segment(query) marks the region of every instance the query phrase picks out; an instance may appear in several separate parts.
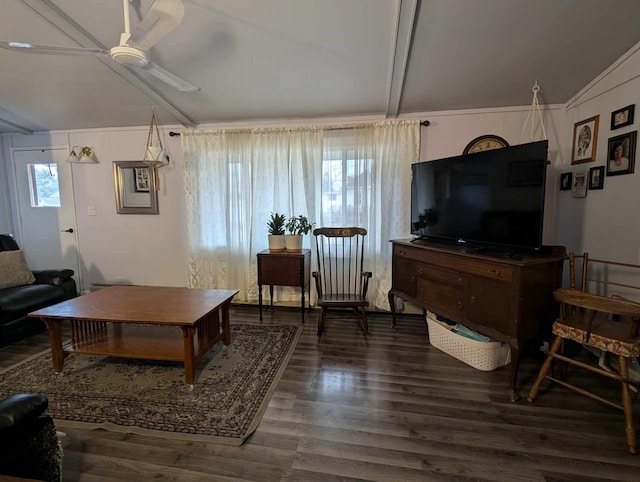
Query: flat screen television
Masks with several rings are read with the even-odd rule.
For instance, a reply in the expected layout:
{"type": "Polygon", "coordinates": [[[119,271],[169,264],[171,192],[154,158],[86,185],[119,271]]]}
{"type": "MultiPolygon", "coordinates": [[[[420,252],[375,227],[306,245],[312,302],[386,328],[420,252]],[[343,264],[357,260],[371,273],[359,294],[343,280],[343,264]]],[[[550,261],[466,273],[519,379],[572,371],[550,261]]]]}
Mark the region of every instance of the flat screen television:
{"type": "Polygon", "coordinates": [[[548,141],[540,141],[498,149],[412,164],[411,203],[411,233],[419,237],[481,247],[485,245],[532,250],[539,250],[542,246],[542,233],[548,141]]]}

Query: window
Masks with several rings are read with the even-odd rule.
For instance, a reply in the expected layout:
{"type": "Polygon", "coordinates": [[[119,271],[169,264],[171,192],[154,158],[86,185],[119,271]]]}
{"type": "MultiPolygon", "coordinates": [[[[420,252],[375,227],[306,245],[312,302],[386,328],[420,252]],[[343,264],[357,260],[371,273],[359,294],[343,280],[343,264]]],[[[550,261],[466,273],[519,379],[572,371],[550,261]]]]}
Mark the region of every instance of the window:
{"type": "Polygon", "coordinates": [[[322,194],[321,207],[323,222],[325,226],[333,226],[362,225],[363,221],[367,219],[372,188],[371,183],[373,161],[369,156],[359,157],[362,153],[354,149],[332,149],[324,151],[324,155],[322,167],[322,194]]]}
{"type": "Polygon", "coordinates": [[[61,207],[58,171],[57,163],[36,163],[27,165],[30,189],[31,207],[61,207]]]}

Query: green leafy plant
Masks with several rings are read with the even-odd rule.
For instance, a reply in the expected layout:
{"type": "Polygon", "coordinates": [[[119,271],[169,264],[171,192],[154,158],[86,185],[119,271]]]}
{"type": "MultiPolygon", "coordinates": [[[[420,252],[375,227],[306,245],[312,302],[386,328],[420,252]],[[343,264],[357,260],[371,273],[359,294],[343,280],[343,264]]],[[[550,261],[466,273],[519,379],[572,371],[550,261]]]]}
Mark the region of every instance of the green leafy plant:
{"type": "Polygon", "coordinates": [[[286,228],[289,234],[296,235],[304,235],[309,233],[313,227],[313,223],[310,222],[306,216],[302,215],[290,217],[286,225],[286,228]]]}
{"type": "Polygon", "coordinates": [[[285,226],[286,218],[284,214],[274,213],[272,212],[269,220],[267,224],[268,228],[269,235],[285,235],[285,226]]]}

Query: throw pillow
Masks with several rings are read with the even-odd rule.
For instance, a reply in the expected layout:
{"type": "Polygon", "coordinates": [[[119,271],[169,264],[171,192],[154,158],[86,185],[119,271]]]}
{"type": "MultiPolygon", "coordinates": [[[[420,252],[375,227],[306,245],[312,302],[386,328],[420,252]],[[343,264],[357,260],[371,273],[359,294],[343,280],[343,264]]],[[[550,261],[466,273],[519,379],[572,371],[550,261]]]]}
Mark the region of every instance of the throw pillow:
{"type": "Polygon", "coordinates": [[[0,289],[17,286],[32,284],[36,281],[32,272],[29,268],[27,264],[22,250],[0,251],[0,289]]]}

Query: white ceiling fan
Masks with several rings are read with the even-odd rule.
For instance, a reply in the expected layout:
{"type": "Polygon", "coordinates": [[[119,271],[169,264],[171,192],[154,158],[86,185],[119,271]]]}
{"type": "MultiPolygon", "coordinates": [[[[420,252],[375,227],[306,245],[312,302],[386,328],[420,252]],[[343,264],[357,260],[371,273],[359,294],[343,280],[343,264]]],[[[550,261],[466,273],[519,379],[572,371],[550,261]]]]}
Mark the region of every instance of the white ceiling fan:
{"type": "Polygon", "coordinates": [[[49,54],[82,54],[107,55],[116,62],[125,66],[142,68],[167,84],[183,92],[194,92],[200,89],[149,60],[145,52],[153,46],[180,23],[184,14],[184,8],[182,0],[155,0],[147,13],[140,21],[135,30],[131,33],[128,0],[123,0],[124,14],[124,31],[121,35],[119,45],[108,50],[97,48],[69,47],[46,45],[40,45],[20,42],[4,41],[0,40],[0,48],[21,52],[49,54]]]}

